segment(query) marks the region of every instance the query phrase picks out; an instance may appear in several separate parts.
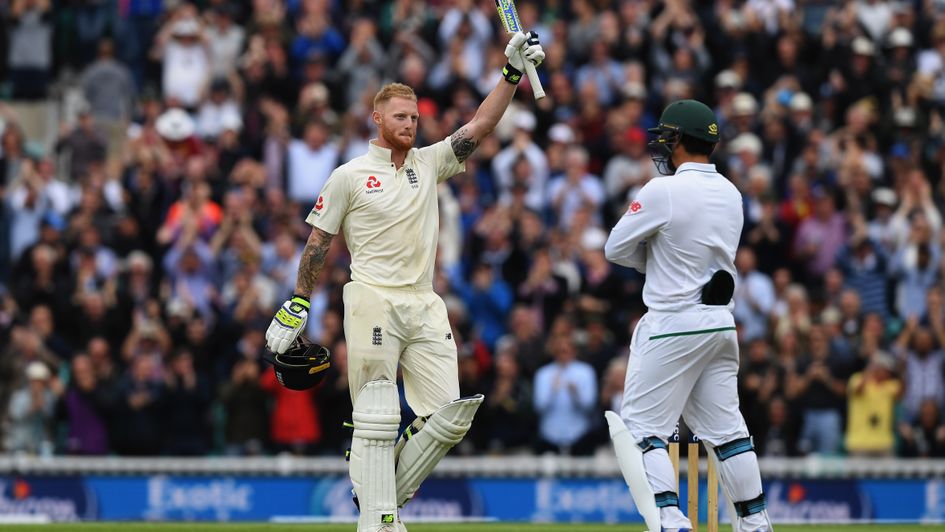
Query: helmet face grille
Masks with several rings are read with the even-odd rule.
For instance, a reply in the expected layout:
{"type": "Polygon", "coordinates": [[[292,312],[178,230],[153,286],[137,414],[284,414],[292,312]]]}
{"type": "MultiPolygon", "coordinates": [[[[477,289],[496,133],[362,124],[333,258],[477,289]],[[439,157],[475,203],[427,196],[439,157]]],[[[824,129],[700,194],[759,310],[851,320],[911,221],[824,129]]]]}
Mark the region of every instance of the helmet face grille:
{"type": "Polygon", "coordinates": [[[648,143],[648,150],[651,158],[660,173],[664,175],[669,175],[675,172],[672,162],[672,154],[674,149],[680,138],[680,133],[677,127],[660,123],[658,127],[650,130],[651,133],[656,133],[656,137],[648,143]]]}

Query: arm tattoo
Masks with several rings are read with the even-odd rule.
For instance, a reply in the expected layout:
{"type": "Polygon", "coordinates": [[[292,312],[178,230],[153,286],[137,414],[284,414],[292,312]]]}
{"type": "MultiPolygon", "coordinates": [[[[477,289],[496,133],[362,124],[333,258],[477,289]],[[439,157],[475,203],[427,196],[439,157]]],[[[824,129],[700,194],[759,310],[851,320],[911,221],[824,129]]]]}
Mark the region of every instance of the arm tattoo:
{"type": "Polygon", "coordinates": [[[308,296],[314,290],[317,279],[324,266],[327,254],[334,235],[317,228],[313,228],[302,254],[299,266],[296,288],[296,294],[308,296]]]}
{"type": "Polygon", "coordinates": [[[478,139],[473,138],[469,131],[469,127],[462,127],[451,136],[451,147],[458,161],[463,162],[475,151],[479,143],[478,139]]]}

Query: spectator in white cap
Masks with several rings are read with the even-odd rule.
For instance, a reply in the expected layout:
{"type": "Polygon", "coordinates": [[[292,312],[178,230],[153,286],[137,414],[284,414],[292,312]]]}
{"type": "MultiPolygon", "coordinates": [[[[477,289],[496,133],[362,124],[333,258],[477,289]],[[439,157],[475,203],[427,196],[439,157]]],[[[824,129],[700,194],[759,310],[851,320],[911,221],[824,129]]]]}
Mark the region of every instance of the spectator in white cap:
{"type": "Polygon", "coordinates": [[[32,361],[25,367],[26,385],[13,393],[10,400],[7,420],[10,424],[4,448],[9,452],[37,454],[41,452],[47,454],[52,452],[51,433],[51,424],[55,410],[56,399],[62,388],[57,378],[53,381],[51,371],[44,362],[32,361]]]}
{"type": "Polygon", "coordinates": [[[760,162],[763,149],[762,141],[753,133],[748,132],[742,133],[736,137],[729,143],[728,148],[729,160],[728,158],[729,176],[740,188],[743,188],[749,172],[752,168],[760,162]]]}
{"type": "Polygon", "coordinates": [[[550,128],[548,134],[548,144],[544,151],[546,157],[548,162],[548,175],[550,176],[558,174],[564,171],[565,163],[565,156],[566,148],[572,144],[580,142],[576,132],[569,126],[563,123],[558,123],[550,128]]]}
{"type": "MultiPolygon", "coordinates": [[[[337,131],[340,119],[337,113],[331,107],[330,93],[326,85],[322,82],[314,82],[303,87],[299,93],[297,110],[293,118],[298,125],[303,125],[309,119],[314,118],[320,120],[330,127],[332,131],[337,131]]],[[[421,122],[427,114],[421,108],[421,122]]],[[[349,160],[354,156],[345,158],[349,160]]]]}
{"type": "Polygon", "coordinates": [[[715,78],[715,86],[718,91],[739,90],[742,86],[742,81],[740,76],[734,71],[730,69],[725,69],[718,73],[715,78]]]}
{"type": "Polygon", "coordinates": [[[851,44],[851,49],[854,56],[871,57],[875,56],[875,46],[871,40],[865,37],[861,36],[854,38],[851,44]]]}
{"type": "Polygon", "coordinates": [[[179,108],[172,108],[161,114],[158,118],[155,126],[158,133],[165,140],[171,142],[181,142],[186,140],[192,136],[196,130],[194,121],[187,112],[179,108]]]}
{"type": "Polygon", "coordinates": [[[756,99],[749,92],[740,92],[735,95],[732,102],[732,110],[733,116],[739,117],[744,116],[752,116],[758,112],[758,104],[756,99]]]}
{"type": "Polygon", "coordinates": [[[218,151],[218,161],[219,174],[223,176],[229,176],[231,172],[242,159],[246,156],[247,150],[240,142],[240,135],[243,125],[242,120],[238,114],[227,113],[221,116],[220,121],[221,131],[215,140],[218,151]]]}
{"type": "Polygon", "coordinates": [[[868,237],[882,247],[885,252],[891,257],[896,250],[897,232],[893,222],[893,217],[898,201],[897,193],[890,188],[880,187],[873,190],[871,194],[872,214],[867,226],[868,237]]]}
{"type": "Polygon", "coordinates": [[[792,96],[788,106],[790,114],[790,122],[792,127],[797,134],[805,136],[814,127],[813,112],[813,102],[809,95],[803,92],[795,92],[792,96]]]}
{"type": "Polygon", "coordinates": [[[497,154],[492,161],[492,169],[497,188],[497,194],[499,198],[506,198],[515,184],[525,186],[527,190],[525,204],[530,208],[541,211],[545,207],[546,191],[548,176],[548,160],[544,151],[533,141],[533,135],[536,125],[536,118],[530,111],[520,110],[513,117],[514,130],[511,143],[497,154]],[[514,170],[516,163],[520,158],[526,158],[531,171],[529,176],[516,176],[514,170]],[[528,180],[524,183],[515,183],[524,178],[528,180]]]}
{"type": "Polygon", "coordinates": [[[719,120],[719,126],[724,132],[725,126],[725,120],[731,113],[732,100],[741,89],[742,85],[742,79],[736,72],[730,69],[725,69],[718,73],[714,80],[716,104],[714,111],[719,120]]]}
{"type": "Polygon", "coordinates": [[[732,98],[728,116],[723,131],[723,138],[732,139],[740,134],[754,131],[759,109],[758,103],[754,96],[747,92],[739,92],[732,98]]]}
{"type": "Polygon", "coordinates": [[[162,88],[165,99],[178,103],[191,110],[195,110],[209,81],[211,70],[209,52],[202,34],[202,28],[198,18],[184,18],[172,19],[158,34],[152,54],[153,59],[163,60],[162,88]]]}
{"type": "Polygon", "coordinates": [[[885,63],[884,73],[892,84],[901,91],[905,91],[912,80],[912,76],[916,69],[916,59],[913,49],[913,34],[906,28],[897,26],[889,35],[886,41],[888,51],[885,63]]]}
{"type": "Polygon", "coordinates": [[[639,81],[629,81],[623,85],[621,91],[623,98],[630,100],[645,100],[647,96],[647,92],[646,85],[639,81]]]}
{"type": "MultiPolygon", "coordinates": [[[[645,84],[639,80],[632,79],[623,86],[622,93],[623,99],[619,108],[619,115],[626,125],[636,124],[645,128],[656,126],[657,119],[647,109],[647,104],[648,92],[645,84]]],[[[643,77],[642,66],[631,62],[631,66],[628,69],[628,76],[637,75],[643,77]]]]}
{"type": "Polygon", "coordinates": [[[773,181],[772,170],[765,164],[756,164],[748,168],[744,181],[741,185],[745,215],[744,214],[745,225],[750,227],[756,225],[762,221],[764,207],[763,202],[767,194],[773,190],[773,181]]]}
{"type": "Polygon", "coordinates": [[[194,155],[201,154],[202,146],[196,136],[196,126],[194,121],[187,112],[179,108],[171,108],[160,115],[155,122],[155,129],[169,151],[175,162],[182,168],[185,161],[194,155]]]}
{"type": "Polygon", "coordinates": [[[904,48],[909,50],[913,45],[913,36],[910,30],[904,27],[897,27],[890,32],[887,39],[887,46],[892,49],[904,48]]]}
{"type": "Polygon", "coordinates": [[[549,128],[548,140],[556,146],[563,145],[568,145],[576,141],[575,135],[571,127],[563,123],[558,123],[549,128]]]}
{"type": "Polygon", "coordinates": [[[853,39],[850,45],[851,56],[848,65],[844,65],[840,70],[842,80],[837,88],[838,92],[838,104],[841,111],[866,98],[875,98],[879,105],[886,105],[888,93],[888,83],[883,75],[876,66],[876,48],[873,42],[865,37],[860,36],[853,39]]]}

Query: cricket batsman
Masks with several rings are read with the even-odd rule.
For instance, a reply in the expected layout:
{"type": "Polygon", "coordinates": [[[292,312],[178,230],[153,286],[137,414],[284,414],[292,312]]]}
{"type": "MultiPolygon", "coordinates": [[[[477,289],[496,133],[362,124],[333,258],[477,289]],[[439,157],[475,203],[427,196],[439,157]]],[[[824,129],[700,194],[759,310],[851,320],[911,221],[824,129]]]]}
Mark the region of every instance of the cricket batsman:
{"type": "Polygon", "coordinates": [[[334,234],[343,231],[351,257],[351,281],[343,288],[344,328],[349,360],[348,374],[353,408],[353,432],[349,470],[359,511],[358,532],[405,531],[397,510],[409,501],[446,452],[464,437],[484,396],[459,398],[457,352],[444,303],[432,288],[438,228],[437,184],[466,169],[464,162],[495,127],[509,105],[525,69],[525,61],[540,65],[545,55],[536,34],[516,32],[504,48],[508,60],[502,78],[480,106],[471,121],[440,142],[418,149],[414,147],[418,124],[418,101],[412,88],[395,82],[385,86],[375,95],[373,117],[378,137],[370,142],[368,152],[333,170],[306,220],[313,228],[301,257],[295,295],[279,309],[266,332],[267,346],[275,353],[284,353],[294,342],[307,321],[310,299],[334,234]],[[396,380],[398,363],[402,369],[407,402],[418,417],[398,440],[400,413],[396,380]]]}
{"type": "Polygon", "coordinates": [[[720,136],[714,112],[696,100],[680,100],[667,105],[656,128],[649,130],[657,137],[649,143],[652,158],[664,177],[653,179],[641,189],[611,233],[605,245],[606,259],[647,274],[642,296],[649,311],[639,321],[632,336],[621,414],[605,413],[620,467],[650,532],[688,531],[695,516],[685,516],[680,510],[673,469],[666,445],[680,416],[707,447],[709,459],[715,461],[722,489],[734,510],[733,527],[734,532],[771,531],[756,454],[739,407],[737,384],[739,354],[733,315],[734,260],[743,224],[742,200],[737,188],[708,162],[720,136]]]}

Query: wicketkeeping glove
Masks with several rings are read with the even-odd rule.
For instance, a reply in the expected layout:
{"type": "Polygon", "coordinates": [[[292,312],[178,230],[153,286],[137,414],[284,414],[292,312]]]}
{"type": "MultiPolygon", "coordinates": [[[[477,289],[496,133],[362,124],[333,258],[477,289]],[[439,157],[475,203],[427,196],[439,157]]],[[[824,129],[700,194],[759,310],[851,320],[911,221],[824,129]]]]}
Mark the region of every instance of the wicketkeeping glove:
{"type": "Polygon", "coordinates": [[[293,344],[300,333],[304,328],[307,321],[310,304],[306,296],[294,295],[290,300],[286,301],[276,314],[271,322],[266,334],[267,348],[275,354],[283,354],[293,344]]]}

